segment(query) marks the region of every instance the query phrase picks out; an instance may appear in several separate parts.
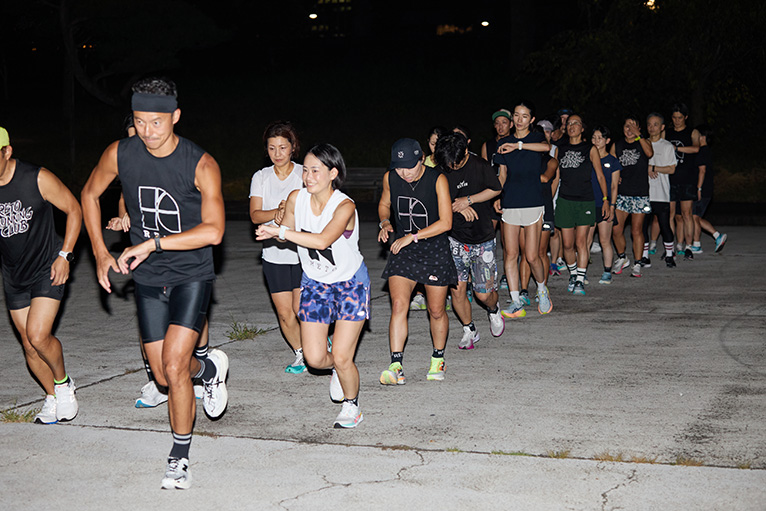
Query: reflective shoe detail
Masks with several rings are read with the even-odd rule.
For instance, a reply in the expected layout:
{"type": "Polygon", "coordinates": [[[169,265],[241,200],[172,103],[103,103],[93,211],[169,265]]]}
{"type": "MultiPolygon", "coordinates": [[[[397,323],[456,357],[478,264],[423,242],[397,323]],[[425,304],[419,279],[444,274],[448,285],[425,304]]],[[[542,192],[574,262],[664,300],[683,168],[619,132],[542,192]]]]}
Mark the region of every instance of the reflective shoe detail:
{"type": "Polygon", "coordinates": [[[650,268],[651,266],[651,260],[647,257],[643,257],[637,262],[644,268],[650,268]]]}
{"type": "Polygon", "coordinates": [[[473,331],[467,326],[463,326],[463,335],[461,339],[458,344],[458,349],[474,349],[474,343],[479,342],[480,336],[478,330],[473,331]]]}
{"type": "Polygon", "coordinates": [[[715,240],[715,252],[719,252],[723,249],[728,237],[727,234],[723,233],[725,234],[720,234],[715,240]]]}
{"type": "Polygon", "coordinates": [[[192,479],[189,469],[189,460],[186,458],[169,458],[167,463],[165,475],[162,480],[161,487],[163,489],[187,489],[191,487],[192,479]]]}
{"type": "Polygon", "coordinates": [[[585,295],[586,293],[583,283],[579,281],[576,281],[573,288],[573,294],[576,295],[585,295]]]}
{"type": "Polygon", "coordinates": [[[642,274],[641,267],[640,263],[635,263],[633,266],[631,273],[631,277],[635,277],[637,278],[642,277],[642,274]]]}
{"type": "Polygon", "coordinates": [[[666,266],[669,268],[674,268],[676,267],[675,258],[672,256],[666,256],[665,258],[666,266]]]}
{"type": "Polygon", "coordinates": [[[490,331],[492,336],[497,337],[501,336],[504,332],[505,326],[505,321],[499,311],[494,313],[488,312],[488,317],[490,324],[490,331]]]}
{"type": "Polygon", "coordinates": [[[568,292],[572,293],[574,289],[575,281],[576,283],[576,275],[572,274],[569,278],[567,289],[568,292]]]}
{"type": "Polygon", "coordinates": [[[624,269],[630,266],[630,262],[628,258],[618,258],[614,263],[612,269],[612,273],[617,274],[621,274],[624,269]]]}
{"type": "Polygon", "coordinates": [[[300,351],[295,353],[296,357],[292,364],[291,364],[285,368],[285,373],[294,374],[299,374],[303,373],[307,371],[302,351],[300,351]]]}
{"type": "Polygon", "coordinates": [[[404,385],[406,382],[401,363],[395,362],[390,364],[389,368],[382,372],[379,380],[381,384],[386,385],[404,385]]]}
{"type": "Polygon", "coordinates": [[[684,256],[684,260],[693,260],[694,258],[693,254],[691,250],[692,249],[687,248],[684,252],[683,254],[684,256]]]}
{"type": "Polygon", "coordinates": [[[427,308],[426,301],[424,295],[420,294],[416,294],[416,295],[412,300],[410,304],[410,310],[426,310],[427,308]]]}
{"type": "Polygon", "coordinates": [[[537,292],[538,310],[540,314],[547,314],[551,312],[553,308],[553,306],[549,296],[549,292],[547,286],[543,285],[538,288],[537,292]]]}
{"type": "Polygon", "coordinates": [[[354,428],[363,420],[363,416],[358,405],[356,405],[349,401],[343,401],[341,411],[336,418],[334,424],[334,428],[340,429],[354,428]]]}
{"type": "Polygon", "coordinates": [[[331,378],[330,383],[330,397],[332,401],[337,403],[341,402],[345,399],[345,395],[335,369],[333,369],[331,378]]]}
{"type": "Polygon", "coordinates": [[[203,389],[204,391],[202,400],[204,409],[208,416],[212,418],[219,418],[224,412],[228,403],[228,393],[226,385],[226,379],[228,374],[229,364],[227,355],[222,351],[218,349],[211,349],[208,355],[207,361],[212,361],[216,368],[216,375],[208,382],[203,381],[203,389]]]}
{"type": "Polygon", "coordinates": [[[155,382],[156,381],[150,381],[141,388],[141,396],[136,400],[135,405],[136,408],[153,408],[163,403],[167,402],[168,398],[167,394],[160,392],[155,382]]]}
{"type": "Polygon", "coordinates": [[[599,281],[599,284],[611,284],[612,282],[612,276],[611,272],[604,272],[601,277],[599,281]]]}
{"type": "Polygon", "coordinates": [[[431,357],[431,363],[429,371],[427,375],[427,380],[431,380],[440,381],[444,380],[445,370],[445,363],[444,358],[437,358],[431,357]]]}
{"type": "Polygon", "coordinates": [[[521,291],[519,295],[519,300],[520,300],[522,304],[526,306],[531,305],[531,302],[529,298],[529,292],[525,290],[526,291],[521,291]]]}
{"type": "Polygon", "coordinates": [[[35,417],[34,422],[38,424],[54,424],[58,422],[56,414],[56,398],[52,395],[47,395],[40,411],[35,417]]]}
{"type": "Polygon", "coordinates": [[[76,386],[70,376],[68,383],[54,386],[56,403],[56,416],[58,421],[70,421],[76,417],[79,408],[77,400],[75,396],[76,386]]]}
{"type": "Polygon", "coordinates": [[[512,302],[509,308],[501,311],[502,316],[509,319],[513,319],[522,318],[526,316],[526,312],[523,305],[520,301],[515,301],[517,302],[512,302]]]}

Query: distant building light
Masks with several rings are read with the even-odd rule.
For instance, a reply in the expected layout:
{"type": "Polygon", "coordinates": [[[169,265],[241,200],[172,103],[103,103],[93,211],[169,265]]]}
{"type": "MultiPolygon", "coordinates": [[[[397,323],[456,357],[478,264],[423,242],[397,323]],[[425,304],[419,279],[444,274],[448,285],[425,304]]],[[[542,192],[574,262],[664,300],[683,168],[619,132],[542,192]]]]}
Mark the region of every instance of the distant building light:
{"type": "Polygon", "coordinates": [[[651,10],[656,10],[658,7],[657,3],[656,5],[656,0],[647,0],[645,3],[646,7],[650,9],[651,10]]]}
{"type": "Polygon", "coordinates": [[[318,15],[315,13],[310,13],[309,16],[309,18],[313,20],[316,19],[317,19],[318,15]]]}
{"type": "Polygon", "coordinates": [[[484,28],[485,27],[489,26],[489,22],[487,21],[482,21],[481,24],[484,28]]]}
{"type": "Polygon", "coordinates": [[[30,50],[34,52],[38,50],[36,49],[38,48],[34,47],[30,50]]]}

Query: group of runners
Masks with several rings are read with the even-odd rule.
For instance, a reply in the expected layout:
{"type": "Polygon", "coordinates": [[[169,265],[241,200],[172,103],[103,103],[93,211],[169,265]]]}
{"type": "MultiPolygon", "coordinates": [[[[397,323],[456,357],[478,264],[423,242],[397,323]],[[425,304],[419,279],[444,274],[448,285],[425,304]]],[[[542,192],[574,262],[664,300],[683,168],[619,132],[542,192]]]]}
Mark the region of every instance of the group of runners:
{"type": "MultiPolygon", "coordinates": [[[[430,131],[427,156],[416,139],[404,138],[394,142],[378,208],[380,243],[391,243],[384,272],[391,300],[389,339],[391,361],[379,378],[383,385],[404,385],[403,355],[413,291],[423,286],[433,347],[426,380],[444,380],[449,321],[447,314],[448,294],[463,331],[457,348],[473,349],[480,337],[472,315],[472,298],[486,310],[491,336],[503,335],[506,318],[525,317],[527,281],[534,276],[540,315],[553,311],[547,286],[549,241],[553,259],[558,255],[552,240],[560,238],[570,275],[569,291],[583,295],[591,231],[596,223],[605,259],[604,282],[626,267],[625,240],[619,233],[630,215],[636,265],[646,264],[650,245],[643,246],[644,215],[655,211],[671,261],[673,242],[665,228],[674,212],[670,202],[650,196],[650,181],[672,173],[677,153],[703,155],[708,131],[678,130],[676,148],[659,160],[663,117],[653,113],[648,120],[649,141],[642,137],[638,119],[626,119],[623,137],[612,144],[609,129],[598,125],[588,143],[583,117],[567,112],[559,120],[566,133],[546,120],[536,123],[534,105],[526,100],[493,115],[497,136],[482,146],[482,157],[471,152],[466,128],[430,131]],[[501,311],[495,241],[498,225],[502,230],[503,264],[511,298],[509,307],[501,311]],[[613,232],[618,257],[613,264],[608,239],[613,232]]],[[[75,383],[66,372],[61,344],[52,332],[83,219],[91,242],[99,285],[111,293],[110,271],[133,277],[141,344],[148,378],[135,407],[153,407],[167,400],[173,441],[161,487],[182,489],[190,487],[189,453],[198,395],[209,418],[221,418],[227,407],[228,356],[219,349],[208,349],[207,313],[214,279],[212,247],[222,241],[225,225],[220,167],[210,154],[173,131],[181,116],[174,82],[150,77],[133,85],[131,135],[107,146],[82,191],[80,203],[51,171],[13,159],[9,133],[0,127],[0,247],[6,303],[22,343],[27,364],[47,394],[36,422],[47,424],[74,419],[78,411],[75,383]],[[100,197],[117,177],[122,184],[121,212],[106,228],[129,231],[130,245],[115,259],[104,245],[100,197]],[[63,241],[54,231],[52,205],[67,215],[63,241]]],[[[295,357],[284,371],[298,375],[311,368],[330,371],[330,399],[342,406],[332,425],[337,428],[354,428],[364,419],[359,404],[359,373],[353,359],[362,329],[370,314],[370,278],[359,247],[360,225],[354,201],[340,190],[347,170],[339,149],[323,142],[307,150],[302,164],[295,161],[301,149],[293,124],[279,121],[268,125],[262,139],[272,164],[253,174],[250,193],[250,216],[262,245],[263,272],[283,334],[295,357]]],[[[688,198],[694,190],[686,185],[678,191],[687,243],[695,232],[687,228],[688,198]]],[[[717,235],[717,250],[726,237],[717,235]]]]}

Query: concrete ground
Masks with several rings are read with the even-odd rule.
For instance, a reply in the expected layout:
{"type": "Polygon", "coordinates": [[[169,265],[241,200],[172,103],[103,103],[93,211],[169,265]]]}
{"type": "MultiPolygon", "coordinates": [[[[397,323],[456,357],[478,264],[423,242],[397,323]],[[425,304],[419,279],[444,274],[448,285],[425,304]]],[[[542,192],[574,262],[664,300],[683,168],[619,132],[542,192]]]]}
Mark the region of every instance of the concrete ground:
{"type": "MultiPolygon", "coordinates": [[[[67,369],[77,382],[80,413],[74,422],[50,426],[0,423],[0,508],[15,509],[56,505],[81,509],[160,509],[172,504],[184,509],[387,509],[396,508],[560,510],[633,509],[766,510],[766,295],[766,278],[761,268],[766,246],[766,227],[731,227],[726,248],[716,255],[709,237],[703,241],[704,253],[670,270],[656,256],[641,280],[620,274],[610,286],[597,284],[601,257],[595,254],[586,297],[567,294],[565,277],[551,277],[552,314],[542,316],[529,306],[527,318],[507,323],[503,336],[491,337],[485,312],[474,303],[473,312],[482,338],[473,351],[457,350],[461,326],[452,314],[444,382],[426,382],[431,347],[425,312],[412,312],[404,363],[407,385],[390,388],[378,384],[379,373],[388,366],[389,300],[379,276],[384,265],[374,223],[362,223],[362,248],[373,282],[372,316],[357,353],[364,420],[355,430],[334,430],[331,424],[340,407],[329,402],[327,374],[284,374],[293,357],[280,334],[258,263],[260,244],[253,241],[249,222],[231,221],[217,261],[219,269],[210,321],[211,345],[224,349],[231,361],[228,411],[218,422],[208,421],[199,405],[191,454],[194,484],[188,492],[158,490],[171,442],[166,406],[138,410],[132,405],[146,379],[139,354],[134,299],[100,294],[86,244],[82,244],[56,332],[64,345],[67,369]],[[234,341],[226,335],[238,324],[265,330],[253,339],[234,341]]],[[[40,408],[43,396],[22,362],[23,356],[7,318],[0,325],[5,355],[1,369],[0,410],[40,408]]],[[[119,289],[128,279],[114,275],[113,283],[119,289]]]]}

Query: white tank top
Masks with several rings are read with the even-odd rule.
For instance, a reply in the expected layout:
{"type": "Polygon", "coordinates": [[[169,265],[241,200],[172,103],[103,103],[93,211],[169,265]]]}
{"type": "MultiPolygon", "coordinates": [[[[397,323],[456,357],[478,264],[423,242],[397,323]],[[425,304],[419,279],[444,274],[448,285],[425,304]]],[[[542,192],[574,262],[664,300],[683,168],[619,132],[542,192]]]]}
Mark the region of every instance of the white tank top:
{"type": "MultiPolygon", "coordinates": [[[[358,215],[355,210],[355,218],[354,229],[347,238],[347,231],[342,235],[325,250],[309,249],[298,245],[298,253],[303,271],[310,279],[329,284],[347,281],[353,277],[363,262],[363,257],[358,247],[359,233],[358,215]]],[[[338,205],[345,200],[350,198],[342,192],[335,190],[319,216],[315,216],[312,212],[310,202],[311,196],[306,189],[300,189],[295,206],[295,230],[305,232],[320,233],[330,222],[338,205]]]]}

